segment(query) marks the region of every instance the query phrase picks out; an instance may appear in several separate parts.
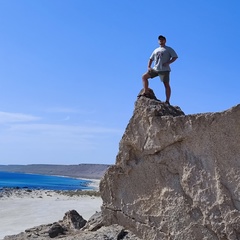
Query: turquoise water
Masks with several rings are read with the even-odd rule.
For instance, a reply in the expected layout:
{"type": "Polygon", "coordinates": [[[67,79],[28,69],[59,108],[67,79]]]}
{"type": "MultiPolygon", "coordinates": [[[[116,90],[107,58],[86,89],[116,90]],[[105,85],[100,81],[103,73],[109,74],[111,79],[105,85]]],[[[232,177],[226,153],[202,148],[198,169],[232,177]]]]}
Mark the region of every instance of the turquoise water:
{"type": "Polygon", "coordinates": [[[88,180],[77,179],[66,177],[53,176],[43,175],[32,174],[16,173],[4,172],[0,172],[0,191],[2,187],[3,188],[23,188],[34,189],[55,190],[89,190],[93,189],[88,185],[92,182],[88,180]]]}

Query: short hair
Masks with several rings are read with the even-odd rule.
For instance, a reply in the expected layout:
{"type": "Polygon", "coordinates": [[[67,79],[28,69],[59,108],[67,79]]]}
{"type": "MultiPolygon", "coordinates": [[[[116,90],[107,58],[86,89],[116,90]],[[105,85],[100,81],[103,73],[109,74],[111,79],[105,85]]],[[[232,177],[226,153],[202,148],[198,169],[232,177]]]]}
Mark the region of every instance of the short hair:
{"type": "Polygon", "coordinates": [[[158,38],[158,40],[162,39],[167,40],[165,39],[167,38],[162,35],[161,34],[158,38]]]}

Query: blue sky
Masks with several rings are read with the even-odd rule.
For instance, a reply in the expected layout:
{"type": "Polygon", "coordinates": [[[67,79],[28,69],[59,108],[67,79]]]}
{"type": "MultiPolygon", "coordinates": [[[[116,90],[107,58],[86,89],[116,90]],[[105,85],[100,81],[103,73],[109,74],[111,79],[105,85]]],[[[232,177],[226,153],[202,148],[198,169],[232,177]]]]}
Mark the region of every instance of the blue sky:
{"type": "MultiPolygon", "coordinates": [[[[157,37],[161,34],[167,37],[167,45],[175,49],[179,57],[172,65],[171,82],[172,91],[171,104],[179,106],[187,114],[223,111],[239,103],[240,76],[239,65],[240,41],[240,2],[236,0],[229,1],[223,0],[180,1],[176,0],[163,1],[159,0],[148,1],[110,0],[0,0],[0,150],[0,164],[21,164],[40,163],[63,164],[96,163],[114,164],[120,140],[132,115],[136,98],[142,87],[141,76],[147,69],[147,62],[152,52],[158,45],[157,37]]],[[[156,78],[150,81],[150,86],[160,100],[165,100],[163,84],[156,78]]]]}

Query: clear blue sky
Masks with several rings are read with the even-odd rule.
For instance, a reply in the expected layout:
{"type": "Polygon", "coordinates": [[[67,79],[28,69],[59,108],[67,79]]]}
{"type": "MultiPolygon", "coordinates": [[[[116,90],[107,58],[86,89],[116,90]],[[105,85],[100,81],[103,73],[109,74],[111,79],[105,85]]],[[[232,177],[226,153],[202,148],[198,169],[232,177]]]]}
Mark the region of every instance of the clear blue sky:
{"type": "MultiPolygon", "coordinates": [[[[171,104],[179,106],[187,114],[222,111],[239,104],[240,76],[239,58],[240,50],[240,0],[211,0],[185,1],[173,0],[166,1],[158,0],[143,0],[139,1],[117,0],[0,0],[0,154],[0,164],[20,164],[41,163],[64,164],[95,163],[114,164],[120,140],[132,115],[137,96],[142,87],[141,76],[147,69],[147,64],[150,54],[158,46],[157,37],[161,34],[167,37],[167,45],[175,49],[179,56],[178,60],[172,64],[171,83],[172,91],[171,104]]],[[[156,78],[150,81],[150,86],[160,100],[165,100],[163,84],[156,78]]]]}

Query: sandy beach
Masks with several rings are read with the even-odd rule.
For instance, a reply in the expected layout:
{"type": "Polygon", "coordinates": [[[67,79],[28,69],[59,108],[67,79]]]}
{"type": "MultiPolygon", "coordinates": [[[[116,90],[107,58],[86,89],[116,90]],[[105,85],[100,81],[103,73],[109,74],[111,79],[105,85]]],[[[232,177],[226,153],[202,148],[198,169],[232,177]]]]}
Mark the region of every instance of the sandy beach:
{"type": "MultiPolygon", "coordinates": [[[[56,191],[42,190],[35,190],[17,189],[13,191],[6,192],[0,196],[0,240],[1,240],[5,237],[3,236],[16,234],[22,232],[26,229],[43,224],[46,224],[61,220],[66,212],[75,209],[84,219],[88,220],[96,211],[100,211],[100,207],[102,204],[102,200],[100,197],[74,194],[71,196],[62,194],[56,191]]],[[[93,181],[93,183],[96,190],[98,190],[99,180],[93,181]]]]}

